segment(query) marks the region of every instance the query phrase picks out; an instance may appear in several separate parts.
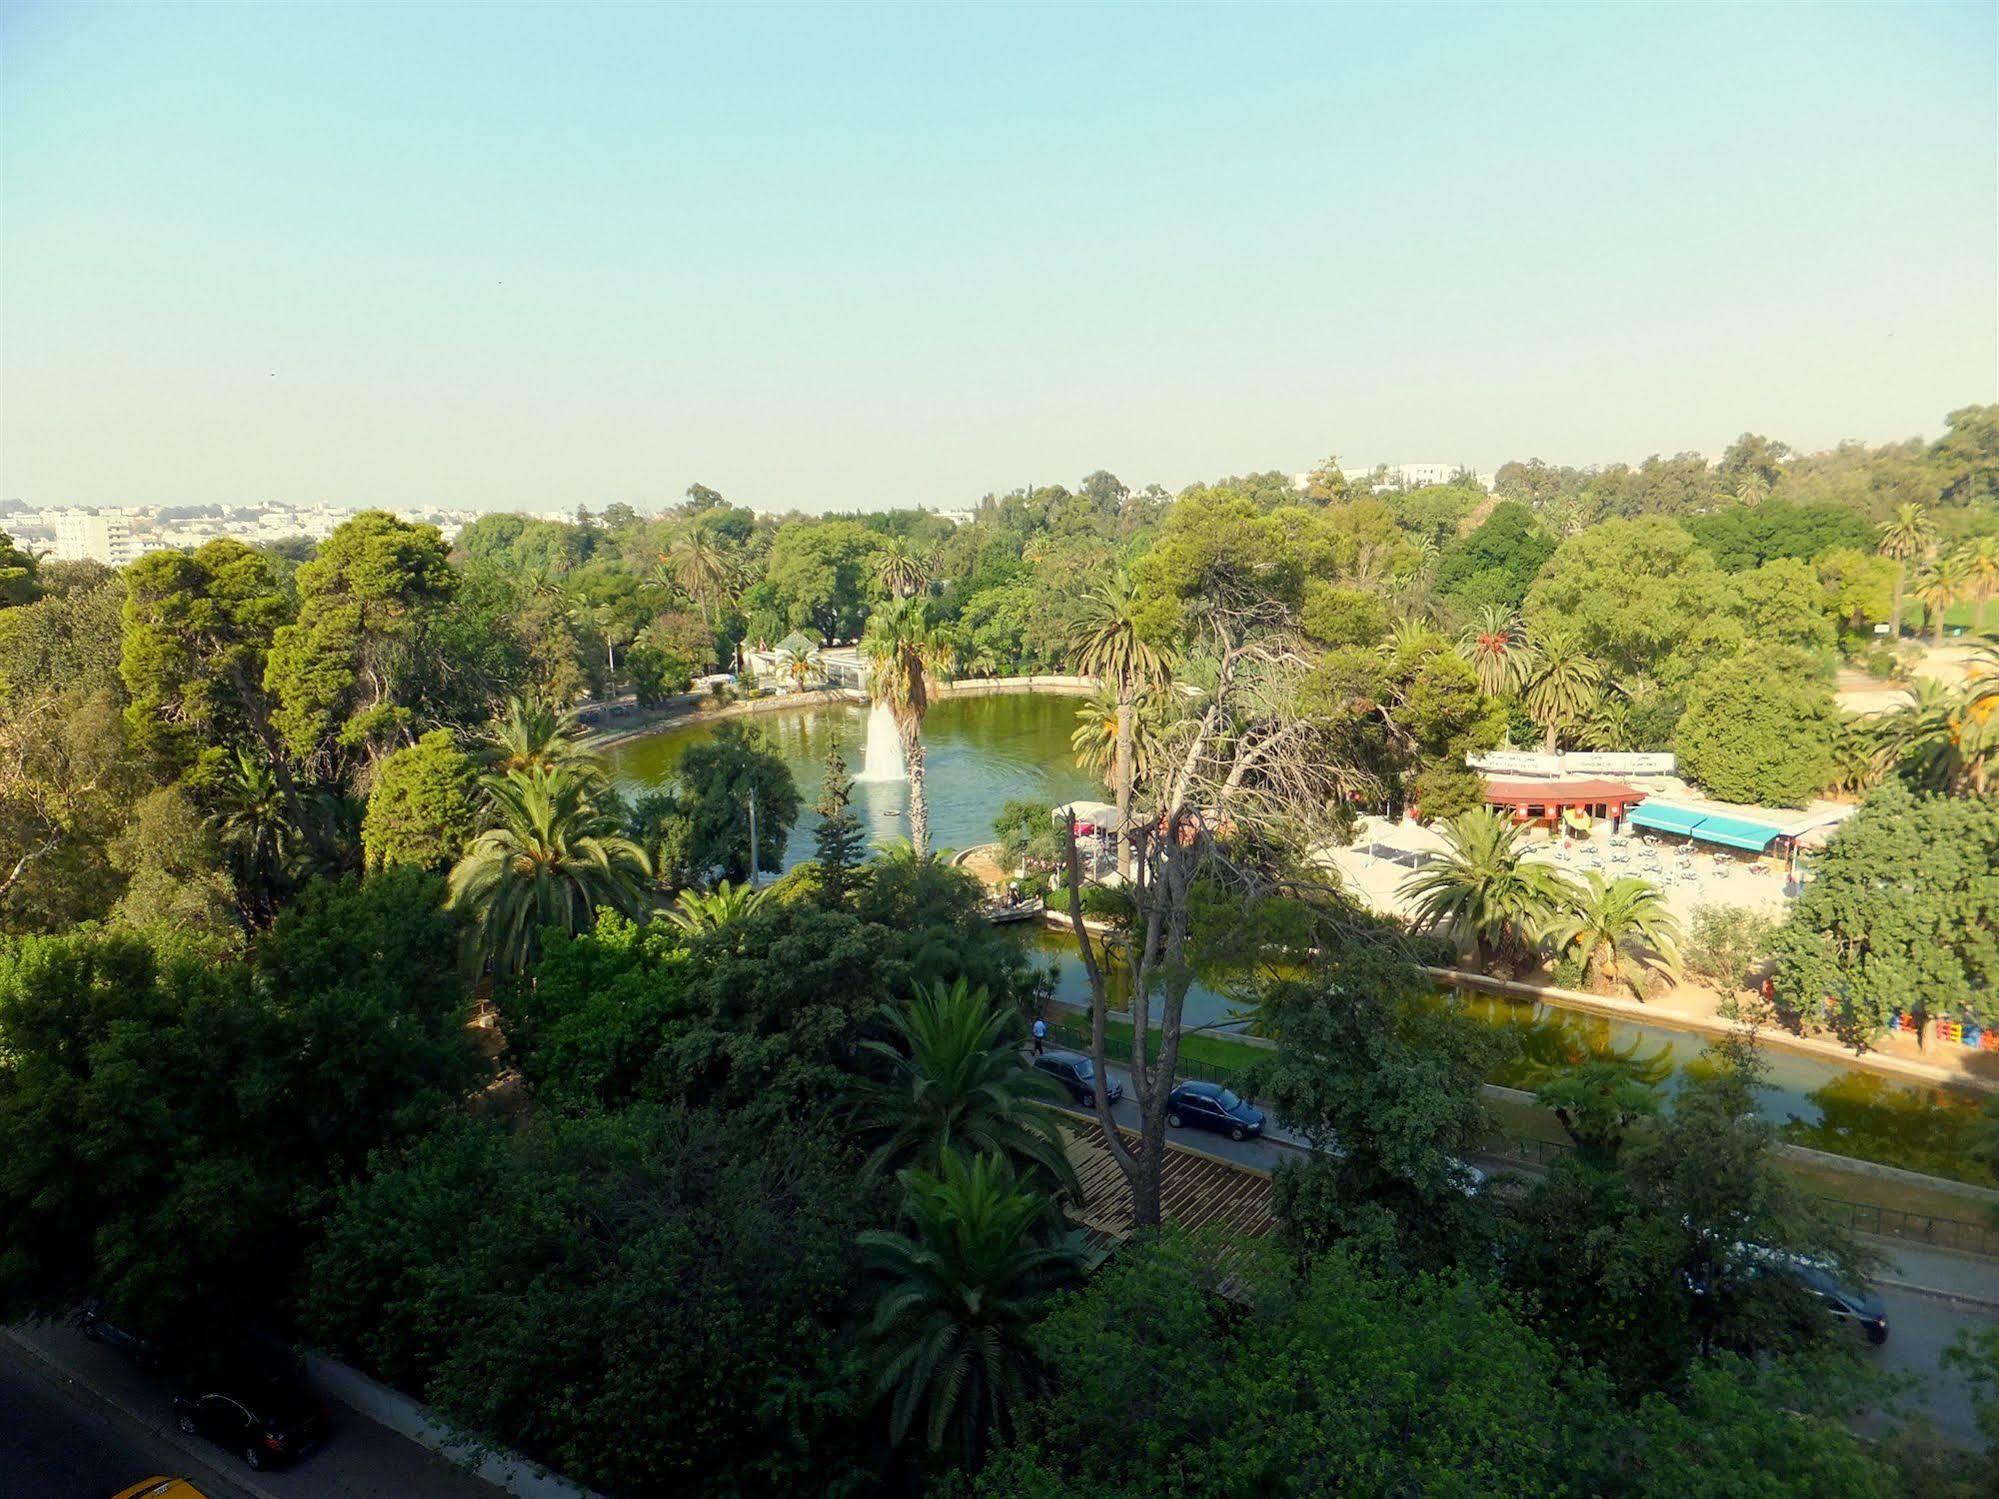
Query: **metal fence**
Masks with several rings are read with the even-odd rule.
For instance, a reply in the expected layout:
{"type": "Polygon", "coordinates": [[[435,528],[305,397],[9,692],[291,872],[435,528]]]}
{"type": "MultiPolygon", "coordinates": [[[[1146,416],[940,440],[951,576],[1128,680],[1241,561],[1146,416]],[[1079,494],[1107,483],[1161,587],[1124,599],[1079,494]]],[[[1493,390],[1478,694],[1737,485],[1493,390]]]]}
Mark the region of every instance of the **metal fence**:
{"type": "MultiPolygon", "coordinates": [[[[1999,1224],[1925,1214],[1828,1196],[1814,1198],[1833,1221],[1851,1231],[1999,1259],[1999,1224]]],[[[1507,1134],[1488,1141],[1487,1154],[1494,1159],[1539,1169],[1574,1150],[1569,1142],[1507,1134]]],[[[1181,1078],[1238,1086],[1243,1069],[1232,1064],[1183,1058],[1178,1069],[1181,1078]]],[[[1088,1034],[1066,1025],[1050,1025],[1048,1036],[1049,1045],[1088,1053],[1088,1034]]]]}

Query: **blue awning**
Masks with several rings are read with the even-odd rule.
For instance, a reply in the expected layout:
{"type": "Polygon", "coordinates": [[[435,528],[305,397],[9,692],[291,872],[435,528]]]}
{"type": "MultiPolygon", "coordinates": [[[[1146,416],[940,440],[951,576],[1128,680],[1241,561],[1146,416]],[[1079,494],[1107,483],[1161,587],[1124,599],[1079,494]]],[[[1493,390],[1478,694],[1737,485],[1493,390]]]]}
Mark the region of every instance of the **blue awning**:
{"type": "Polygon", "coordinates": [[[1692,836],[1700,840],[1748,850],[1762,851],[1781,834],[1778,828],[1744,819],[1725,816],[1707,816],[1692,831],[1692,836]]]}
{"type": "Polygon", "coordinates": [[[1628,820],[1633,825],[1681,835],[1689,835],[1706,815],[1701,810],[1648,800],[1629,812],[1628,820]]]}

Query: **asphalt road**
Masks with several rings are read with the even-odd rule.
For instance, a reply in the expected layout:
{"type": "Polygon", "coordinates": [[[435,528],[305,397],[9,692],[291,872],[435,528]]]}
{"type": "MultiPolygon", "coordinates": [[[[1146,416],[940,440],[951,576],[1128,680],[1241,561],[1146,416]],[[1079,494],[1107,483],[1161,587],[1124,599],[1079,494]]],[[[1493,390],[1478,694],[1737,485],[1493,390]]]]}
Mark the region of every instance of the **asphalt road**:
{"type": "Polygon", "coordinates": [[[10,1341],[0,1337],[0,1493],[11,1499],[103,1499],[151,1475],[186,1477],[212,1499],[252,1499],[219,1473],[190,1460],[180,1449],[107,1408],[82,1389],[68,1383],[10,1341]]]}
{"type": "MultiPolygon", "coordinates": [[[[1983,1447],[1983,1437],[1974,1423],[1971,1392],[1960,1376],[1940,1369],[1939,1358],[1960,1332],[1999,1322],[1999,1265],[1965,1256],[1887,1240],[1872,1241],[1893,1261],[1884,1278],[1901,1284],[1876,1284],[1889,1316],[1890,1336],[1887,1344],[1874,1348],[1855,1336],[1863,1358],[1878,1368],[1921,1381],[1912,1401],[1913,1410],[1928,1418],[1942,1436],[1962,1446],[1983,1447]],[[1955,1294],[1949,1297],[1932,1295],[1912,1286],[1955,1294]]],[[[1170,1143],[1266,1172],[1297,1152],[1298,1146],[1275,1136],[1240,1143],[1206,1130],[1167,1130],[1170,1143]]],[[[1112,1108],[1117,1123],[1137,1131],[1140,1116],[1128,1093],[1128,1078],[1114,1074],[1127,1088],[1127,1097],[1112,1108]]]]}

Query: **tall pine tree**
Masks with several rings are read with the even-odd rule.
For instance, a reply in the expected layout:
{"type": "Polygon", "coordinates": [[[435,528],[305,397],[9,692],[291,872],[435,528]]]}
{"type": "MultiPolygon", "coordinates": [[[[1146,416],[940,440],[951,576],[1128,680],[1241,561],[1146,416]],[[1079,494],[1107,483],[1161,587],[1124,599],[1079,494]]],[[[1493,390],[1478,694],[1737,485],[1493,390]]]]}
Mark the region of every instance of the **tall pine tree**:
{"type": "Polygon", "coordinates": [[[817,861],[821,867],[823,891],[829,904],[844,905],[855,883],[855,872],[864,859],[865,837],[858,816],[850,809],[852,782],[836,740],[827,753],[823,790],[814,808],[822,820],[814,835],[817,861]]]}

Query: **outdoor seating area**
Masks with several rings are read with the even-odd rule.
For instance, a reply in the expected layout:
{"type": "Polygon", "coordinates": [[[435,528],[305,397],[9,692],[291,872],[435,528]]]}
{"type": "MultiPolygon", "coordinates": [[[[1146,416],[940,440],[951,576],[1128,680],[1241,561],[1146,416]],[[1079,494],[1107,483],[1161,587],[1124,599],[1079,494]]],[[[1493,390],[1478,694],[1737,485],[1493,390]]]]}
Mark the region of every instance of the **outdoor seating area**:
{"type": "Polygon", "coordinates": [[[1767,904],[1773,896],[1794,897],[1802,886],[1787,877],[1787,865],[1784,859],[1718,850],[1644,834],[1633,836],[1585,839],[1551,838],[1530,854],[1571,873],[1598,873],[1607,880],[1630,876],[1646,879],[1670,896],[1677,891],[1690,903],[1713,902],[1742,905],[1767,904]]]}

